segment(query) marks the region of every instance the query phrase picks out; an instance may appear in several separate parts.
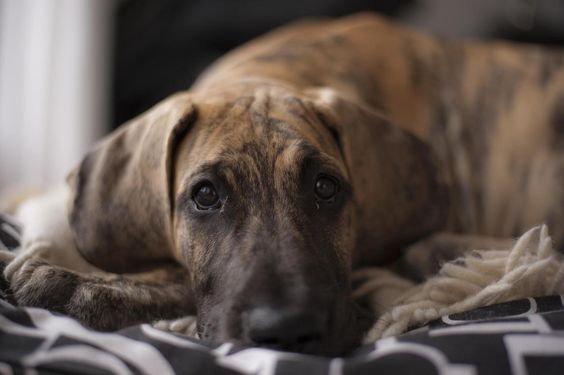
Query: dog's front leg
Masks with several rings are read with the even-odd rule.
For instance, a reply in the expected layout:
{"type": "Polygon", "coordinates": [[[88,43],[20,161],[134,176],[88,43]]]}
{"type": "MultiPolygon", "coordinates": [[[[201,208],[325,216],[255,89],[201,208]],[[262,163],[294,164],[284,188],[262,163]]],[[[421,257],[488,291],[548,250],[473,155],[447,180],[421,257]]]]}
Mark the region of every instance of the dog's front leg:
{"type": "Polygon", "coordinates": [[[52,265],[39,258],[28,259],[10,278],[9,283],[14,300],[21,306],[31,306],[43,308],[73,317],[89,327],[100,330],[115,330],[131,325],[161,319],[171,319],[194,313],[194,303],[189,282],[188,272],[178,265],[165,265],[147,272],[131,274],[115,274],[99,272],[93,273],[79,273],[57,266],[52,265]]]}
{"type": "Polygon", "coordinates": [[[442,264],[455,259],[472,250],[506,250],[511,249],[515,242],[515,239],[491,237],[476,235],[467,235],[445,232],[440,232],[433,235],[411,245],[407,248],[403,260],[403,267],[405,272],[413,278],[422,280],[434,275],[438,272],[442,264]]]}

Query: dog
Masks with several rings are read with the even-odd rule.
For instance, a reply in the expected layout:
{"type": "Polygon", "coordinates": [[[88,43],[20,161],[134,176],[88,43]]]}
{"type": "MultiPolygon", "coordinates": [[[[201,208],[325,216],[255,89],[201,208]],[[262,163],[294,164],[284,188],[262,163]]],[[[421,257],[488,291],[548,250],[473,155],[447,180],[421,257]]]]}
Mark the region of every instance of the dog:
{"type": "Polygon", "coordinates": [[[339,355],[357,346],[373,318],[351,298],[350,271],[361,266],[392,263],[406,247],[429,265],[418,271],[424,276],[434,270],[425,250],[448,243],[445,257],[454,257],[462,248],[485,247],[510,239],[537,223],[547,222],[559,247],[564,243],[564,52],[531,45],[449,41],[419,33],[372,14],[358,14],[335,20],[305,21],[278,29],[227,54],[204,72],[190,90],[173,95],[101,140],[68,177],[66,186],[44,211],[58,216],[56,240],[50,245],[68,256],[66,263],[56,264],[45,257],[27,257],[6,272],[15,300],[21,305],[37,306],[67,314],[94,328],[107,331],[157,319],[170,319],[197,313],[200,338],[314,354],[339,355]]]}

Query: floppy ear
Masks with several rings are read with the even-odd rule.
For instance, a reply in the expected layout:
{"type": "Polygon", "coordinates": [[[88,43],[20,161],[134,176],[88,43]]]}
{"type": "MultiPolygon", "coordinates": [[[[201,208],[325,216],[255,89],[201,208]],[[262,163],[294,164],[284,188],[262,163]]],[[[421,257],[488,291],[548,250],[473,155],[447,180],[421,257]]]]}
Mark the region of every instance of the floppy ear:
{"type": "Polygon", "coordinates": [[[336,137],[349,172],[352,183],[357,233],[357,249],[353,257],[354,261],[365,264],[386,262],[399,254],[398,249],[402,246],[418,239],[443,225],[446,218],[447,200],[446,186],[440,180],[430,147],[411,134],[387,121],[382,115],[354,100],[344,98],[331,89],[322,88],[313,90],[314,104],[321,120],[336,137]]]}
{"type": "Polygon", "coordinates": [[[177,145],[196,115],[187,93],[180,93],[166,99],[145,113],[125,124],[100,142],[86,155],[77,169],[72,172],[67,179],[73,193],[69,209],[69,223],[77,247],[87,260],[105,270],[115,272],[126,272],[150,266],[153,262],[172,258],[172,248],[173,244],[171,222],[173,205],[171,192],[174,179],[173,160],[177,145]]]}

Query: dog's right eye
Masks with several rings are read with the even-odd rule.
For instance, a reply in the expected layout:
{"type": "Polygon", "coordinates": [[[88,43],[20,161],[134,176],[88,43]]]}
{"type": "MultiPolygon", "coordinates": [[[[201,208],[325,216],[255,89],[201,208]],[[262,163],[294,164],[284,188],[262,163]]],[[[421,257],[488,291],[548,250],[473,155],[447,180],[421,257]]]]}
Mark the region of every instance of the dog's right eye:
{"type": "Polygon", "coordinates": [[[337,183],[336,179],[327,175],[320,175],[317,179],[315,185],[315,193],[318,198],[323,201],[330,201],[334,198],[337,193],[339,189],[338,183],[337,183]]]}
{"type": "Polygon", "coordinates": [[[208,210],[215,209],[219,208],[220,204],[219,196],[215,188],[211,182],[204,182],[198,186],[195,190],[193,195],[193,199],[197,206],[201,210],[208,210]]]}

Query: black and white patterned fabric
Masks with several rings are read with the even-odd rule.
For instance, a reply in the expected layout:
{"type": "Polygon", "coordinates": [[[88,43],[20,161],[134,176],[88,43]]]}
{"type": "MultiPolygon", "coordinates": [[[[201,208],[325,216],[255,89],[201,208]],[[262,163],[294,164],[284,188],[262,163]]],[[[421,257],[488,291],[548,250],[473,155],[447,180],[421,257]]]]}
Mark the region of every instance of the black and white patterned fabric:
{"type": "Polygon", "coordinates": [[[0,249],[5,249],[12,250],[18,247],[21,239],[21,228],[19,224],[15,220],[15,219],[7,215],[0,213],[0,249]]]}
{"type": "MultiPolygon", "coordinates": [[[[265,349],[236,347],[229,343],[213,344],[157,330],[146,324],[128,328],[114,333],[102,333],[89,330],[70,318],[54,314],[42,309],[17,307],[0,298],[0,374],[230,374],[267,374],[271,375],[306,374],[310,375],[321,374],[444,374],[463,375],[486,374],[564,374],[564,295],[519,300],[443,317],[418,330],[396,337],[382,339],[371,345],[363,346],[346,358],[327,358],[280,352],[265,349]]],[[[0,233],[9,227],[8,232],[0,234],[4,248],[12,240],[18,240],[17,225],[0,216],[0,233]]]]}

